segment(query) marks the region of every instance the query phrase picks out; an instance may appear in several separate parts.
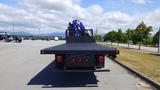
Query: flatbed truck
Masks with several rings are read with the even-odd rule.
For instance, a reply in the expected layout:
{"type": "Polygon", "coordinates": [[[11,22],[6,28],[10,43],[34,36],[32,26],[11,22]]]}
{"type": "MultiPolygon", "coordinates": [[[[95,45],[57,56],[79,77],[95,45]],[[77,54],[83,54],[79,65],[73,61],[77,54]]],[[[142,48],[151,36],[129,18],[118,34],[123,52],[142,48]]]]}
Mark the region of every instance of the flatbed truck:
{"type": "Polygon", "coordinates": [[[119,55],[119,50],[118,50],[115,48],[104,46],[98,44],[97,45],[93,36],[93,30],[91,30],[92,34],[92,36],[86,35],[80,37],[76,37],[69,34],[69,30],[66,30],[65,37],[66,35],[66,43],[59,45],[43,49],[39,52],[42,54],[55,54],[55,56],[54,65],[57,70],[66,71],[88,71],[93,71],[93,72],[97,70],[101,69],[105,67],[105,58],[106,56],[112,59],[115,59],[117,55],[118,53],[119,55]]]}

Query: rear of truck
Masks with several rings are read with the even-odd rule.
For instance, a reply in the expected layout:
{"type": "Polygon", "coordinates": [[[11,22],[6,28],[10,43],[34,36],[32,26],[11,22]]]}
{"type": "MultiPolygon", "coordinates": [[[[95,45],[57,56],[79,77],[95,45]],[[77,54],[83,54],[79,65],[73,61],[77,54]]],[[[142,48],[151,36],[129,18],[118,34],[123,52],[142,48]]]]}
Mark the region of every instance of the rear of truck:
{"type": "Polygon", "coordinates": [[[92,54],[90,53],[86,54],[82,53],[79,53],[75,54],[61,54],[63,55],[57,54],[55,56],[55,64],[57,68],[64,70],[95,70],[96,68],[100,68],[104,67],[105,59],[104,55],[94,55],[92,52],[92,54]]]}
{"type": "Polygon", "coordinates": [[[100,45],[95,43],[93,36],[87,36],[89,35],[79,37],[69,36],[67,30],[66,33],[66,42],[67,43],[56,46],[48,48],[41,50],[41,54],[55,54],[55,58],[54,63],[56,68],[60,70],[64,70],[79,71],[95,71],[95,70],[100,68],[104,68],[105,64],[105,56],[108,56],[110,58],[115,59],[117,54],[120,52],[117,49],[100,45]]]}

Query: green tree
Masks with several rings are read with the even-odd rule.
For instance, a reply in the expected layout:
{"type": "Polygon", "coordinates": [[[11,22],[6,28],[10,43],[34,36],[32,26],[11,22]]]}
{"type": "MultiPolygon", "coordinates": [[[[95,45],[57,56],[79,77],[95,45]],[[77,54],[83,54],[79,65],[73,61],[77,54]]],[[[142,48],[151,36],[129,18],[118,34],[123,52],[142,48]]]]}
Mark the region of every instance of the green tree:
{"type": "Polygon", "coordinates": [[[124,33],[121,34],[123,34],[122,39],[122,43],[127,43],[127,35],[125,31],[124,33]]]}
{"type": "Polygon", "coordinates": [[[142,41],[148,37],[150,31],[152,31],[152,27],[150,26],[147,27],[144,23],[143,20],[136,28],[133,36],[135,37],[133,39],[137,42],[139,43],[139,51],[140,49],[140,48],[142,41]]]}
{"type": "Polygon", "coordinates": [[[118,41],[117,40],[117,32],[115,31],[112,31],[108,32],[108,33],[104,35],[104,40],[107,41],[111,41],[111,43],[114,42],[118,41]]]}
{"type": "Polygon", "coordinates": [[[101,42],[102,40],[102,36],[97,34],[94,36],[94,37],[96,41],[101,42]]]}
{"type": "Polygon", "coordinates": [[[118,31],[116,36],[117,42],[118,40],[118,46],[119,44],[119,43],[123,41],[123,34],[121,29],[118,29],[118,31]]]}
{"type": "Polygon", "coordinates": [[[153,36],[149,35],[147,38],[143,39],[142,43],[145,45],[152,45],[153,40],[153,36]]]}
{"type": "Polygon", "coordinates": [[[129,49],[129,44],[131,43],[134,36],[134,30],[132,29],[127,29],[126,34],[128,46],[129,49]]]}
{"type": "Polygon", "coordinates": [[[158,44],[158,39],[159,41],[158,37],[159,39],[159,31],[157,31],[155,35],[153,37],[152,44],[154,45],[158,44]]]}

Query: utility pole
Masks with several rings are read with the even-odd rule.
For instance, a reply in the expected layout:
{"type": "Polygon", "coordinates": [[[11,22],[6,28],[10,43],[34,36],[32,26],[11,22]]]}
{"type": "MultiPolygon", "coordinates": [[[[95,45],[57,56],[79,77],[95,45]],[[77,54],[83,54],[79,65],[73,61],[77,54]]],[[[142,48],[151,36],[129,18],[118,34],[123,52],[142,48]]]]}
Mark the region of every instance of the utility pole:
{"type": "Polygon", "coordinates": [[[159,29],[159,33],[158,37],[159,35],[159,40],[158,49],[158,53],[160,53],[160,26],[159,29]]]}

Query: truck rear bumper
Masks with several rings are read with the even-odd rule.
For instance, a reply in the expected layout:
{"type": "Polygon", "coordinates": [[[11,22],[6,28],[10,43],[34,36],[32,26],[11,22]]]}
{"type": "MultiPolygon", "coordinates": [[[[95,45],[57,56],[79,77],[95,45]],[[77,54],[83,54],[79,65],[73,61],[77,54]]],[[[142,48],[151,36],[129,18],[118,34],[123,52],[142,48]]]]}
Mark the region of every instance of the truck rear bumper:
{"type": "Polygon", "coordinates": [[[101,68],[97,69],[96,67],[88,67],[90,68],[86,67],[77,67],[79,68],[75,67],[77,68],[73,67],[66,67],[68,68],[64,67],[60,67],[62,68],[56,66],[54,61],[53,64],[52,71],[55,72],[104,72],[111,71],[109,69],[101,68]]]}
{"type": "Polygon", "coordinates": [[[100,69],[88,70],[75,70],[63,69],[56,68],[51,71],[56,72],[109,72],[111,70],[109,69],[100,69]]]}

